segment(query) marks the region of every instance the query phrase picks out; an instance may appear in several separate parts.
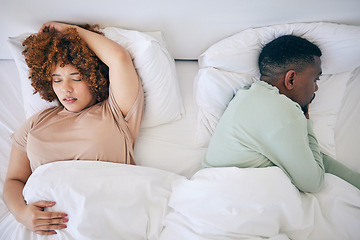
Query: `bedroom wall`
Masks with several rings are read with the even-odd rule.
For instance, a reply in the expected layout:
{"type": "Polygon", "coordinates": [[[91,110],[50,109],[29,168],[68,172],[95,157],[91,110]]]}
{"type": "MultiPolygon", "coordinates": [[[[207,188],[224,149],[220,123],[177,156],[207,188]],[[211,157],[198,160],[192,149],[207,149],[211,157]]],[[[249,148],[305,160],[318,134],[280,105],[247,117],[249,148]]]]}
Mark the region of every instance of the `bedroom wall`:
{"type": "Polygon", "coordinates": [[[195,59],[212,44],[243,29],[274,24],[295,22],[328,21],[347,24],[360,25],[360,0],[354,0],[233,0],[130,0],[80,0],[76,1],[70,0],[57,1],[39,0],[0,0],[0,59],[8,59],[12,58],[6,44],[7,36],[15,36],[24,32],[36,32],[44,22],[55,20],[76,23],[98,23],[102,26],[114,26],[145,31],[161,30],[164,34],[170,51],[175,59],[195,59]]]}

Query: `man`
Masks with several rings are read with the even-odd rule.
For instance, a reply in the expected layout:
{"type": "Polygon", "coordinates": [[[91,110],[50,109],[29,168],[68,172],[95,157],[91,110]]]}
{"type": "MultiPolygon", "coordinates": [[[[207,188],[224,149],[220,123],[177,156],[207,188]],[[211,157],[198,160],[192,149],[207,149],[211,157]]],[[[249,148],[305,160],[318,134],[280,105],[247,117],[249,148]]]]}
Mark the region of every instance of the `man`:
{"type": "Polygon", "coordinates": [[[320,57],[322,53],[317,46],[305,39],[290,35],[286,35],[273,40],[264,47],[259,57],[259,65],[261,76],[260,81],[255,82],[248,88],[239,90],[221,118],[211,140],[203,163],[204,167],[227,167],[234,166],[242,168],[277,166],[283,170],[289,177],[294,185],[300,190],[306,192],[316,192],[321,188],[325,172],[333,173],[359,188],[360,184],[360,174],[354,172],[330,157],[320,153],[317,141],[312,128],[312,123],[309,119],[308,108],[318,89],[317,82],[322,72],[320,57]]]}

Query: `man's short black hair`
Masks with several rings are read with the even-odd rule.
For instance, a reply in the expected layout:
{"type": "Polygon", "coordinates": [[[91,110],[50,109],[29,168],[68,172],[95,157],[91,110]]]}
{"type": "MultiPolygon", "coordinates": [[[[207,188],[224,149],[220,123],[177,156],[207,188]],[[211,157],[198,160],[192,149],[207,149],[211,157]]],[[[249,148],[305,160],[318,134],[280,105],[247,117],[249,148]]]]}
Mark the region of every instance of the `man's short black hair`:
{"type": "Polygon", "coordinates": [[[300,72],[309,64],[314,62],[314,56],[320,57],[322,55],[321,51],[318,46],[310,42],[306,39],[297,36],[291,35],[285,35],[275,39],[264,46],[260,54],[258,62],[260,70],[261,76],[267,76],[271,78],[275,78],[282,74],[291,69],[300,72]]]}

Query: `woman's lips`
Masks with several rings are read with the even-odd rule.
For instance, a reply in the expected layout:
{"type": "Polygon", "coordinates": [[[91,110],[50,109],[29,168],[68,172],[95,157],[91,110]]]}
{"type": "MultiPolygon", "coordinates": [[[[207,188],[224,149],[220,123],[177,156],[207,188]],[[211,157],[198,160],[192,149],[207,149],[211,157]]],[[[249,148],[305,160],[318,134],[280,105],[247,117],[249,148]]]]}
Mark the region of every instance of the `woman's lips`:
{"type": "Polygon", "coordinates": [[[64,102],[69,104],[74,103],[77,99],[78,98],[74,98],[68,97],[70,98],[64,98],[63,100],[64,102]]]}

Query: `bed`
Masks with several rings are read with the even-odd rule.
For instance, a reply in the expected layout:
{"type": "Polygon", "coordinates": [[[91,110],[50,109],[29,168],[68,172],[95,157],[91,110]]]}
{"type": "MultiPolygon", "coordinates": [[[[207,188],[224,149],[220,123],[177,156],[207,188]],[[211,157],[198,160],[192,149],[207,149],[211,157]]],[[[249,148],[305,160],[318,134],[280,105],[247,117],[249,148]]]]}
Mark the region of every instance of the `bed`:
{"type": "Polygon", "coordinates": [[[0,113],[0,239],[125,239],[194,240],[217,239],[358,239],[360,235],[360,190],[331,174],[326,174],[323,188],[318,193],[311,194],[298,191],[281,170],[275,167],[257,169],[217,168],[202,169],[201,162],[217,122],[236,91],[258,79],[256,60],[260,48],[274,37],[291,33],[303,36],[317,43],[322,50],[323,74],[319,83],[319,90],[310,111],[321,150],[337,159],[354,170],[360,173],[360,43],[360,2],[356,0],[314,1],[276,0],[272,1],[230,0],[219,1],[191,0],[176,1],[146,0],[126,1],[44,1],[16,1],[4,0],[0,7],[0,113]],[[33,113],[48,106],[32,92],[27,79],[27,70],[21,55],[21,41],[30,34],[37,31],[43,23],[52,20],[81,24],[98,24],[107,37],[111,38],[128,49],[143,83],[146,98],[144,118],[135,149],[136,166],[94,161],[65,161],[47,164],[38,168],[29,179],[24,190],[25,201],[54,200],[58,203],[48,211],[65,211],[70,215],[67,229],[58,231],[56,236],[43,237],[32,233],[14,219],[3,201],[2,194],[11,145],[10,135],[33,113]]]}

